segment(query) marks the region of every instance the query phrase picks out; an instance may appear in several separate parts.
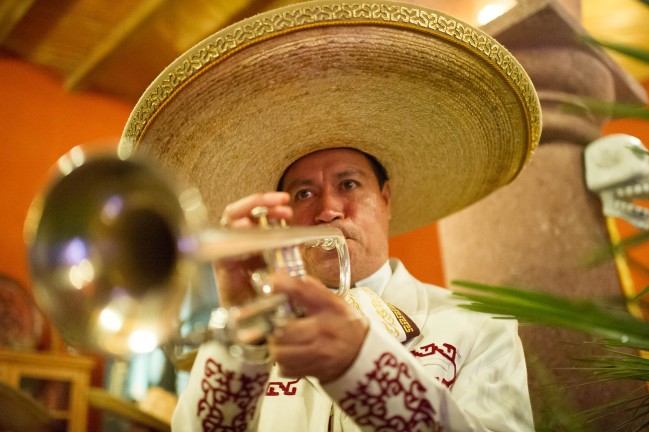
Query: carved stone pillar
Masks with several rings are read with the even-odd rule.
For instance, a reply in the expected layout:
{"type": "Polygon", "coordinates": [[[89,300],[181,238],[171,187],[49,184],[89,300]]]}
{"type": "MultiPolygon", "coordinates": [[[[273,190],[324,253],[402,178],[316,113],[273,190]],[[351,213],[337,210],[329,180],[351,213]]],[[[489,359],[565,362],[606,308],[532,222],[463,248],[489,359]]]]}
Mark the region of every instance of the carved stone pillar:
{"type": "MultiPolygon", "coordinates": [[[[581,297],[619,297],[622,291],[614,261],[593,268],[586,265],[589,255],[610,241],[599,200],[585,188],[581,154],[585,146],[599,136],[603,120],[593,116],[574,114],[564,110],[563,103],[577,96],[586,96],[608,101],[639,102],[645,98],[641,86],[633,81],[601,51],[579,41],[576,36],[585,32],[576,20],[554,1],[527,1],[482,28],[507,47],[528,71],[539,93],[543,112],[543,132],[540,146],[529,165],[513,183],[471,207],[440,222],[439,227],[442,255],[448,284],[457,279],[522,287],[581,297]]],[[[546,374],[554,375],[560,384],[584,378],[573,371],[562,369],[575,364],[571,359],[581,358],[593,352],[584,344],[586,337],[574,333],[539,327],[524,327],[520,331],[528,358],[530,389],[537,425],[546,424],[569,401],[553,407],[547,403],[553,399],[545,396],[552,381],[546,374]]],[[[617,382],[573,387],[565,391],[578,408],[592,407],[627,395],[634,390],[643,390],[643,384],[617,382]]],[[[610,425],[619,423],[619,418],[608,418],[597,425],[594,430],[610,430],[610,425]]]]}

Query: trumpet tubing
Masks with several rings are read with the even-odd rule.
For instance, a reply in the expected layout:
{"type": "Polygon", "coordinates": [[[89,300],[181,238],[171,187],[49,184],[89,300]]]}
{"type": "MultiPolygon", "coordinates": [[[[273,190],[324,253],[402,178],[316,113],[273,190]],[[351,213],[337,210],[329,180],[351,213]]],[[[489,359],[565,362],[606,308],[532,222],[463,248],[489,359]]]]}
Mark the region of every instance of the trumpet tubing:
{"type": "Polygon", "coordinates": [[[64,167],[47,189],[33,201],[25,225],[29,264],[38,303],[49,315],[66,342],[75,347],[86,350],[98,350],[117,355],[153,349],[174,333],[180,305],[197,264],[258,254],[264,256],[270,272],[279,267],[292,270],[297,277],[304,273],[298,246],[305,245],[337,250],[340,264],[340,295],[349,288],[349,259],[345,240],[340,231],[331,227],[232,230],[208,227],[205,222],[205,208],[196,189],[177,192],[165,173],[143,161],[133,159],[123,160],[110,156],[88,158],[76,148],[58,164],[64,167]]]}

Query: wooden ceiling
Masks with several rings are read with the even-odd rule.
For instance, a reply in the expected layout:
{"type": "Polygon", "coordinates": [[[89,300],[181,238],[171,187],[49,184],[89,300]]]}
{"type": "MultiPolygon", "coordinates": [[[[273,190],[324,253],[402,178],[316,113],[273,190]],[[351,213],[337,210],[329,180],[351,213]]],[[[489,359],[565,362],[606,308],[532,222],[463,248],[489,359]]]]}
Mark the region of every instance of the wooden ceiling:
{"type": "MultiPolygon", "coordinates": [[[[297,2],[288,0],[0,0],[0,55],[14,57],[49,69],[61,77],[65,87],[70,90],[100,90],[134,103],[163,68],[188,48],[217,30],[241,19],[269,9],[297,2]]],[[[584,0],[581,5],[583,24],[592,35],[605,39],[649,47],[649,9],[638,0],[584,0]]],[[[649,67],[640,63],[616,57],[622,66],[637,79],[643,81],[649,78],[649,67]]],[[[429,5],[437,0],[428,0],[429,5]]]]}

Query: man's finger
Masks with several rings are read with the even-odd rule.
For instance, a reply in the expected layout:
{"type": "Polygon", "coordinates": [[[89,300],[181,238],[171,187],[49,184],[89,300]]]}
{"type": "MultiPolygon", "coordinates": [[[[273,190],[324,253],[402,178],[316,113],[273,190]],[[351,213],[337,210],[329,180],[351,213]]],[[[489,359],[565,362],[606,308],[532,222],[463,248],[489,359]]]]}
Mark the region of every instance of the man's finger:
{"type": "Polygon", "coordinates": [[[269,211],[268,217],[277,219],[284,218],[290,218],[292,215],[292,211],[288,205],[291,196],[284,192],[268,192],[266,193],[258,193],[250,195],[227,205],[223,212],[223,217],[233,222],[243,218],[250,218],[252,209],[260,206],[267,207],[269,211]]]}
{"type": "Polygon", "coordinates": [[[302,278],[292,277],[286,274],[281,273],[277,273],[271,276],[271,284],[273,292],[287,295],[292,305],[297,309],[303,309],[307,316],[322,310],[332,308],[337,309],[345,304],[344,300],[322,284],[319,280],[311,276],[307,275],[302,278]]]}
{"type": "Polygon", "coordinates": [[[273,342],[284,345],[302,345],[311,342],[315,337],[317,333],[317,324],[313,319],[313,318],[306,317],[297,319],[291,319],[284,325],[276,327],[270,337],[273,342]]]}

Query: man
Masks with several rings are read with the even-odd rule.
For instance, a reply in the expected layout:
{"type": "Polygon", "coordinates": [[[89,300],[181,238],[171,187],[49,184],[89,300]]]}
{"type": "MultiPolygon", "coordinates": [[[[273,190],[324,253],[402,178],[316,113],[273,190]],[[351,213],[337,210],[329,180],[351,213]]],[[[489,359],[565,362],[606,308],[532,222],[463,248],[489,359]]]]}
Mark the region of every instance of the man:
{"type": "MultiPolygon", "coordinates": [[[[419,283],[412,278],[398,261],[388,262],[388,230],[391,196],[389,181],[380,187],[369,160],[359,150],[337,148],[317,151],[301,158],[287,169],[282,180],[284,192],[251,195],[226,207],[224,215],[236,227],[255,223],[250,211],[257,206],[269,207],[272,213],[300,225],[329,225],[341,229],[347,241],[351,256],[352,281],[391,301],[380,305],[389,312],[390,303],[406,311],[403,317],[422,334],[403,345],[378,324],[374,327],[348,303],[334,294],[313,275],[331,286],[337,285],[338,265],[335,254],[309,249],[306,257],[311,275],[304,280],[278,275],[274,280],[274,292],[285,294],[305,312],[305,317],[288,322],[269,337],[267,349],[271,359],[277,363],[266,388],[258,384],[255,394],[246,392],[250,411],[223,409],[238,400],[240,393],[227,394],[226,389],[243,389],[245,382],[252,382],[268,373],[269,364],[247,367],[228,357],[227,350],[215,342],[203,347],[189,385],[177,408],[174,425],[177,430],[196,427],[209,430],[237,423],[237,417],[251,416],[240,424],[256,425],[262,430],[356,430],[355,425],[373,430],[522,430],[532,429],[524,359],[513,324],[458,310],[444,290],[419,283]],[[338,405],[318,400],[324,390],[338,405]],[[256,418],[251,417],[256,398],[262,399],[256,418]],[[227,375],[241,368],[241,375],[227,375]]],[[[380,301],[373,294],[370,301],[375,305],[380,301]]]]}
{"type": "MultiPolygon", "coordinates": [[[[279,431],[376,430],[416,431],[431,430],[533,430],[524,359],[515,323],[459,309],[446,290],[417,282],[397,260],[388,260],[388,236],[416,228],[465,207],[512,180],[530,157],[540,134],[539,105],[528,77],[512,57],[491,38],[444,14],[403,4],[326,1],[293,6],[254,17],[217,34],[192,49],[164,71],[139,102],[127,126],[120,149],[126,157],[134,151],[152,156],[185,180],[198,185],[213,215],[232,229],[256,223],[251,210],[266,206],[269,219],[285,219],[294,225],[324,225],[339,228],[349,244],[353,289],[344,300],[326,288],[337,284],[338,264],[334,255],[314,248],[304,252],[309,275],[301,279],[278,274],[271,278],[273,292],[285,294],[300,315],[270,333],[265,343],[243,347],[239,357],[215,341],[203,344],[174,416],[174,430],[275,430],[279,431]]],[[[244,287],[224,280],[218,287],[223,305],[236,303],[244,287]]]]}

